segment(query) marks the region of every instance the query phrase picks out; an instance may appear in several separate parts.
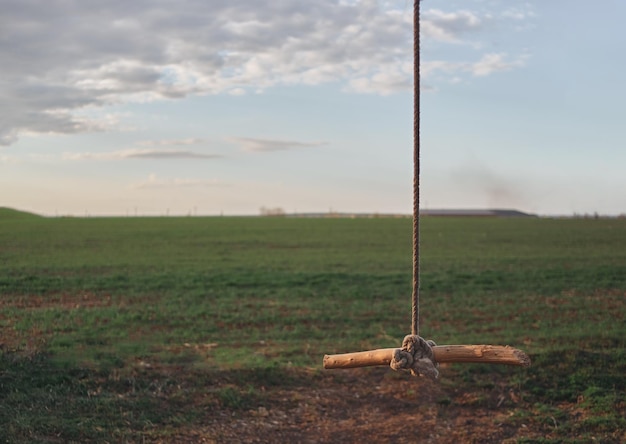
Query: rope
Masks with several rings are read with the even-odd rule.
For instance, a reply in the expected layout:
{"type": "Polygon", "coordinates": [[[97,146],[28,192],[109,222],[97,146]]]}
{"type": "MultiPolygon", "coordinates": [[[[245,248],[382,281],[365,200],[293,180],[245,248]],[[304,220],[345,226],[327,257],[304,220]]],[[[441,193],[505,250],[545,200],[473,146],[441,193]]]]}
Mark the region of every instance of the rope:
{"type": "Polygon", "coordinates": [[[401,349],[395,349],[393,357],[390,363],[390,367],[395,370],[410,369],[413,376],[427,376],[435,379],[439,376],[438,365],[434,359],[434,354],[432,347],[436,345],[433,340],[426,340],[416,335],[407,335],[403,341],[401,349]]]}
{"type": "Polygon", "coordinates": [[[414,157],[413,200],[413,279],[412,302],[412,335],[419,335],[419,294],[420,280],[419,271],[420,265],[419,240],[419,205],[420,189],[419,185],[420,169],[420,0],[415,0],[414,3],[414,157]]]}
{"type": "Polygon", "coordinates": [[[419,226],[420,218],[419,209],[420,185],[419,181],[420,173],[420,0],[414,0],[414,157],[413,200],[413,280],[412,303],[412,334],[405,337],[401,348],[395,350],[390,365],[393,370],[409,369],[414,376],[421,375],[436,379],[439,373],[437,369],[439,365],[435,362],[433,349],[434,341],[426,340],[419,336],[419,298],[420,276],[419,226]]]}

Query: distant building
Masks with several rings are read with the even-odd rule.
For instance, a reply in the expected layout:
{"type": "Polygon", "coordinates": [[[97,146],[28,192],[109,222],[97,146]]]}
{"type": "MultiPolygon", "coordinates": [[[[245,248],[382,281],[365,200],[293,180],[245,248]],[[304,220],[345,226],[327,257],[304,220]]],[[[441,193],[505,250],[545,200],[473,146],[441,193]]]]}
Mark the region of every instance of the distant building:
{"type": "Polygon", "coordinates": [[[536,215],[511,209],[420,209],[420,216],[439,216],[462,217],[537,217],[536,215]]]}

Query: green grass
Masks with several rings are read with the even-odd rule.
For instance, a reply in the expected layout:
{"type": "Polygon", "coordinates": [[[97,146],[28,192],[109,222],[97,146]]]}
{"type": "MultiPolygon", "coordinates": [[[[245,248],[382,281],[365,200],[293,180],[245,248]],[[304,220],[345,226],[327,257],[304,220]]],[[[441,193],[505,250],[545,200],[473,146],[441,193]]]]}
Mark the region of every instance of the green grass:
{"type": "MultiPolygon", "coordinates": [[[[200,380],[235,369],[285,377],[284,368],[319,368],[324,353],[397,346],[410,327],[411,259],[411,219],[174,218],[41,218],[0,208],[0,342],[4,351],[0,353],[0,439],[44,441],[58,435],[67,440],[134,439],[157,425],[174,427],[176,422],[194,421],[193,417],[176,417],[176,401],[165,406],[141,377],[142,365],[182,369],[200,380]],[[137,387],[133,399],[116,396],[129,390],[116,377],[133,379],[137,387]],[[133,417],[117,424],[112,412],[127,409],[133,417]],[[105,395],[88,396],[98,390],[105,395]]],[[[527,350],[535,364],[527,371],[478,366],[453,367],[459,379],[474,387],[489,381],[494,374],[516,379],[531,406],[522,420],[549,416],[568,425],[557,429],[566,436],[615,430],[624,425],[626,353],[626,219],[485,219],[422,218],[421,334],[440,343],[478,343],[507,344],[527,350]],[[583,422],[554,416],[559,402],[578,402],[597,413],[583,422]]],[[[215,392],[215,406],[247,408],[262,396],[248,385],[231,382],[215,392]]],[[[171,382],[164,376],[159,381],[165,391],[171,382]]]]}
{"type": "Polygon", "coordinates": [[[42,217],[33,213],[26,212],[4,207],[0,207],[0,221],[5,220],[14,220],[18,219],[22,220],[27,219],[34,219],[42,217]]]}

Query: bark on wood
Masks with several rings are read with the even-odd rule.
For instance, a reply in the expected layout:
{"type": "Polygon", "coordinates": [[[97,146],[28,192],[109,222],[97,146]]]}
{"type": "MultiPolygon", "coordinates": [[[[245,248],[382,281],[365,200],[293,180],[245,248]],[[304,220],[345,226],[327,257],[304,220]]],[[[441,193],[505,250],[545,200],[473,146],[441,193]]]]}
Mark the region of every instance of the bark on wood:
{"type": "MultiPolygon", "coordinates": [[[[521,350],[505,346],[479,345],[444,345],[433,347],[435,362],[442,363],[460,362],[465,363],[492,363],[522,366],[526,367],[530,366],[530,358],[521,350]]],[[[325,355],[322,363],[325,369],[340,369],[384,365],[389,365],[392,359],[395,348],[388,348],[343,354],[325,355]]]]}

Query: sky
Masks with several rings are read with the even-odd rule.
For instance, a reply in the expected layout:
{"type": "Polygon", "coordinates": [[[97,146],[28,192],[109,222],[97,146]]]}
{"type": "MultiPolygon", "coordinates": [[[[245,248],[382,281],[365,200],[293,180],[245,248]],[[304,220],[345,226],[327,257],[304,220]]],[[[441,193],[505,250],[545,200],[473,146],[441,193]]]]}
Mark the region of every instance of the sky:
{"type": "MultiPolygon", "coordinates": [[[[0,205],[50,216],[177,215],[255,215],[263,208],[279,208],[288,213],[323,212],[412,213],[413,198],[413,2],[406,0],[130,0],[0,0],[0,205]]],[[[432,209],[512,208],[541,215],[626,214],[626,140],[624,119],[626,56],[626,2],[619,0],[586,1],[578,0],[422,0],[421,5],[421,110],[420,207],[432,209]]]]}

